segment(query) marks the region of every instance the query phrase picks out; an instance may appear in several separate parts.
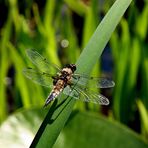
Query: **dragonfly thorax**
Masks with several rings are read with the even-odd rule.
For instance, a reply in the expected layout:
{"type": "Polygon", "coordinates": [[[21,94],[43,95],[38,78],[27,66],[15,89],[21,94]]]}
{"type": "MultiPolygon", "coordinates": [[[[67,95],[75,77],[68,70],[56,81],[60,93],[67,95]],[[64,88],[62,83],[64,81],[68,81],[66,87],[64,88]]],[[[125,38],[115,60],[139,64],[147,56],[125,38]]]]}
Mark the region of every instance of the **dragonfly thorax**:
{"type": "Polygon", "coordinates": [[[64,81],[65,86],[68,82],[68,80],[69,82],[72,76],[73,72],[70,68],[63,68],[61,72],[56,75],[58,76],[54,76],[52,77],[53,79],[53,85],[57,85],[58,81],[60,80],[64,81]]]}

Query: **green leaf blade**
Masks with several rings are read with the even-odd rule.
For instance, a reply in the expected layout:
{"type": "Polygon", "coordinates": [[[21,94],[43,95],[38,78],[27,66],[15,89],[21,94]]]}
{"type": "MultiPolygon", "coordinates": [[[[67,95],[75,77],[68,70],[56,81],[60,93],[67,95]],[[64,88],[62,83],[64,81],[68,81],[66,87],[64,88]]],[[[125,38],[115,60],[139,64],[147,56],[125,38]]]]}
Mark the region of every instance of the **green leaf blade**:
{"type": "MultiPolygon", "coordinates": [[[[104,18],[98,27],[80,56],[76,64],[77,64],[77,72],[82,73],[89,74],[91,71],[94,65],[97,61],[100,56],[110,37],[115,28],[119,22],[122,16],[128,7],[132,0],[127,0],[121,1],[123,0],[117,0],[104,18]]],[[[60,132],[64,126],[70,115],[72,111],[73,105],[75,104],[75,100],[69,97],[64,102],[63,98],[57,101],[59,101],[56,105],[54,101],[54,103],[52,107],[46,117],[41,127],[44,126],[44,129],[39,129],[38,134],[37,132],[38,137],[35,137],[34,142],[33,140],[32,146],[41,147],[52,147],[54,143],[60,132]],[[51,118],[53,122],[51,124],[51,118]],[[51,115],[50,111],[51,112],[53,113],[51,115]]]]}

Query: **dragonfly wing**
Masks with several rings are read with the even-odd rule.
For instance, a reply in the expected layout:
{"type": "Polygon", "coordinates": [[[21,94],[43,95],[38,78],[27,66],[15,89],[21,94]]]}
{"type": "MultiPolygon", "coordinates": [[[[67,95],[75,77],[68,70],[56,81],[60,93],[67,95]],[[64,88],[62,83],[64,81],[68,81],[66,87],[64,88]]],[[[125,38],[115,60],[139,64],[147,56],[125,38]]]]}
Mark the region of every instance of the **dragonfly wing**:
{"type": "Polygon", "coordinates": [[[91,91],[87,89],[84,90],[80,88],[76,87],[74,89],[78,94],[79,92],[79,100],[81,100],[85,102],[89,102],[102,105],[109,105],[109,100],[104,96],[95,92],[91,91]]]}
{"type": "Polygon", "coordinates": [[[36,51],[28,49],[26,52],[27,55],[32,62],[34,64],[39,68],[37,69],[41,69],[40,70],[45,72],[48,73],[52,71],[52,70],[56,71],[54,70],[58,71],[61,69],[56,65],[52,63],[50,63],[47,59],[42,56],[36,51]]]}
{"type": "Polygon", "coordinates": [[[99,77],[101,78],[91,77],[79,74],[74,74],[71,81],[72,81],[73,84],[77,84],[76,83],[82,87],[82,86],[86,86],[86,84],[90,84],[90,87],[103,88],[110,88],[115,86],[115,85],[114,81],[111,80],[107,78],[99,77]]]}
{"type": "Polygon", "coordinates": [[[53,85],[52,84],[52,80],[53,82],[51,75],[43,72],[41,72],[37,70],[30,68],[25,68],[24,70],[23,68],[23,73],[26,77],[30,79],[36,83],[37,83],[44,86],[48,87],[52,87],[53,85]]]}
{"type": "Polygon", "coordinates": [[[68,86],[63,90],[63,93],[67,95],[68,96],[70,96],[74,98],[74,99],[81,100],[85,102],[89,102],[102,105],[109,105],[109,100],[104,96],[100,94],[95,93],[97,92],[90,91],[86,89],[84,90],[80,88],[76,87],[72,88],[68,86]]]}
{"type": "Polygon", "coordinates": [[[74,97],[75,99],[79,99],[79,94],[80,96],[79,92],[78,92],[74,89],[69,86],[68,85],[65,89],[64,87],[63,94],[64,94],[68,96],[74,97]]]}

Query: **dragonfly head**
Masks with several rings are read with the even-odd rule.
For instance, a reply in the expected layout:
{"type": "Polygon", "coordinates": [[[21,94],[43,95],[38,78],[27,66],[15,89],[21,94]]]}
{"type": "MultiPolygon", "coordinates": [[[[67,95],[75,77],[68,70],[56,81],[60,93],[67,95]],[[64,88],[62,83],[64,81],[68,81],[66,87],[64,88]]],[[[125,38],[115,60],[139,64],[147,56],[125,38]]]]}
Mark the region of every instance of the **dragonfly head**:
{"type": "Polygon", "coordinates": [[[74,72],[75,72],[76,69],[76,65],[74,64],[67,64],[66,67],[71,69],[73,73],[74,72]]]}

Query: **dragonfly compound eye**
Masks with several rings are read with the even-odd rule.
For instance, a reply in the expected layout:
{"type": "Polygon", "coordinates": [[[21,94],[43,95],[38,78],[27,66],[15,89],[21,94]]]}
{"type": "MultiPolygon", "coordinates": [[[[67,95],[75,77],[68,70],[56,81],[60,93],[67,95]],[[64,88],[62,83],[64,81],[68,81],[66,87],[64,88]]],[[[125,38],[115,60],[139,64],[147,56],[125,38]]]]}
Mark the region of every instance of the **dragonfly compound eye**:
{"type": "Polygon", "coordinates": [[[76,69],[76,65],[74,64],[69,64],[65,65],[66,68],[70,68],[72,71],[73,73],[76,69]]]}
{"type": "Polygon", "coordinates": [[[74,64],[70,64],[70,65],[69,69],[70,67],[73,72],[76,71],[76,65],[74,64]]]}

